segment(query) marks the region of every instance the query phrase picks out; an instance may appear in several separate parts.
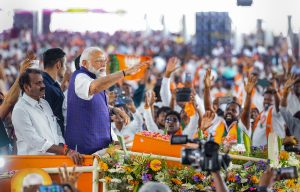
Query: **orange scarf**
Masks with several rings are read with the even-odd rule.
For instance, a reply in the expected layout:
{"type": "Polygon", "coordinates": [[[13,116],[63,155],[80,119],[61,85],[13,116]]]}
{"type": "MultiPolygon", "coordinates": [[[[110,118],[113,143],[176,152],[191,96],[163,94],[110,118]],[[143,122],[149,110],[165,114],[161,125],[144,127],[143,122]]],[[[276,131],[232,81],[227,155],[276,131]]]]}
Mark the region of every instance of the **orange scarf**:
{"type": "Polygon", "coordinates": [[[226,133],[225,135],[226,127],[225,122],[220,122],[217,128],[216,129],[214,137],[214,141],[219,144],[224,142],[224,140],[231,141],[236,140],[237,142],[238,138],[238,127],[236,122],[233,123],[230,127],[231,127],[226,136],[226,133]]]}
{"type": "MultiPolygon", "coordinates": [[[[266,122],[266,139],[268,139],[268,136],[269,134],[272,130],[272,112],[273,108],[271,108],[268,112],[266,122]]],[[[262,111],[256,119],[254,123],[252,135],[253,136],[254,131],[256,128],[258,124],[261,119],[262,111]]]]}

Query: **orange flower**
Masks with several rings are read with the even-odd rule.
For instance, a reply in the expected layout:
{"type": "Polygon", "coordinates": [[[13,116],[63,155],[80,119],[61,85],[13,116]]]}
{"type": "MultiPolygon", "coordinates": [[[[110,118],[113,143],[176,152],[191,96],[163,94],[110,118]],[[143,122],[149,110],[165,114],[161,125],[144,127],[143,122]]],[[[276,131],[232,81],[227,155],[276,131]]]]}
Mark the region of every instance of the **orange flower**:
{"type": "Polygon", "coordinates": [[[157,171],[161,170],[162,166],[160,165],[162,164],[160,160],[157,160],[155,159],[150,162],[150,167],[153,171],[157,171]]]}
{"type": "Polygon", "coordinates": [[[124,167],[123,167],[126,173],[130,173],[132,170],[130,167],[126,166],[124,167]]]}
{"type": "Polygon", "coordinates": [[[256,176],[252,176],[251,179],[252,183],[256,184],[260,181],[259,180],[256,176]]]}
{"type": "Polygon", "coordinates": [[[236,181],[234,173],[228,173],[227,180],[230,182],[235,182],[236,181]]]}
{"type": "Polygon", "coordinates": [[[105,178],[106,183],[110,183],[111,182],[111,178],[107,176],[105,178]]]}
{"type": "Polygon", "coordinates": [[[289,158],[289,153],[285,151],[281,151],[280,154],[280,159],[283,160],[288,160],[289,158]]]}
{"type": "Polygon", "coordinates": [[[139,184],[139,181],[130,180],[127,182],[131,185],[135,186],[139,184]]]}
{"type": "Polygon", "coordinates": [[[286,181],[286,186],[289,188],[291,188],[295,187],[295,183],[294,180],[290,179],[286,181]]]}
{"type": "Polygon", "coordinates": [[[171,180],[174,184],[178,185],[182,185],[182,181],[180,181],[180,180],[176,178],[172,178],[171,180]]]}
{"type": "Polygon", "coordinates": [[[201,173],[196,173],[192,176],[197,177],[201,180],[204,180],[205,179],[205,175],[201,173]]]}
{"type": "Polygon", "coordinates": [[[100,160],[99,165],[100,169],[103,171],[107,171],[108,170],[108,166],[105,162],[101,161],[100,160]]]}

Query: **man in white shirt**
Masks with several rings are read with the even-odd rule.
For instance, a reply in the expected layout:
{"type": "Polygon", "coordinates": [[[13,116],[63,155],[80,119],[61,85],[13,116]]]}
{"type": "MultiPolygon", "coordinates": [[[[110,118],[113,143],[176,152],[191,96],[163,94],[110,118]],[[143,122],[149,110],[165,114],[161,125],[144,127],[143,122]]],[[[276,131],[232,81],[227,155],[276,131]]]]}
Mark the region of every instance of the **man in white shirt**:
{"type": "Polygon", "coordinates": [[[268,90],[264,93],[264,97],[263,104],[264,108],[255,120],[252,129],[252,145],[258,147],[267,145],[268,139],[268,134],[271,132],[275,132],[280,138],[284,138],[285,136],[284,121],[277,108],[278,108],[279,103],[279,99],[274,98],[276,102],[274,106],[273,97],[279,97],[277,94],[276,90],[268,90]]]}
{"type": "Polygon", "coordinates": [[[23,95],[16,104],[13,110],[12,117],[12,122],[14,126],[17,139],[17,143],[18,155],[36,155],[47,154],[68,155],[77,164],[82,164],[83,157],[77,152],[67,148],[59,126],[48,102],[42,98],[45,96],[45,86],[43,82],[42,71],[35,69],[27,69],[21,76],[19,80],[19,84],[22,91],[23,95]]]}

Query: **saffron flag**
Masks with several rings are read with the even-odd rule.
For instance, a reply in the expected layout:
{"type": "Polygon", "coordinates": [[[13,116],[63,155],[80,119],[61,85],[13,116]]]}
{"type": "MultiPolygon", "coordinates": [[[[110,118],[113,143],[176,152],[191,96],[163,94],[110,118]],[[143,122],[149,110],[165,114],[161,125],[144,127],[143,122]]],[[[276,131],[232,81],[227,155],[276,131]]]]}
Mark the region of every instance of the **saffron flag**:
{"type": "MultiPolygon", "coordinates": [[[[145,56],[138,56],[119,54],[111,54],[110,57],[110,65],[109,70],[110,68],[110,73],[113,73],[121,70],[125,70],[135,65],[148,60],[151,60],[151,57],[145,56]]],[[[147,67],[148,66],[144,66],[139,72],[134,75],[127,76],[126,75],[125,80],[137,80],[142,78],[143,77],[147,67]]]]}

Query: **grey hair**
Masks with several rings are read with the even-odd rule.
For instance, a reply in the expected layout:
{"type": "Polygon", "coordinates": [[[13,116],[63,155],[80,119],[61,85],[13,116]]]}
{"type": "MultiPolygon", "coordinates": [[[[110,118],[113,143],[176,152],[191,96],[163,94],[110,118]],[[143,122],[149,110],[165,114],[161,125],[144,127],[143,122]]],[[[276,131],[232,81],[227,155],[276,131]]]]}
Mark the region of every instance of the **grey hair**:
{"type": "Polygon", "coordinates": [[[98,47],[87,47],[89,48],[85,48],[82,53],[80,59],[80,66],[82,66],[82,61],[84,60],[88,60],[90,59],[90,55],[94,52],[99,51],[104,52],[98,47]]]}

